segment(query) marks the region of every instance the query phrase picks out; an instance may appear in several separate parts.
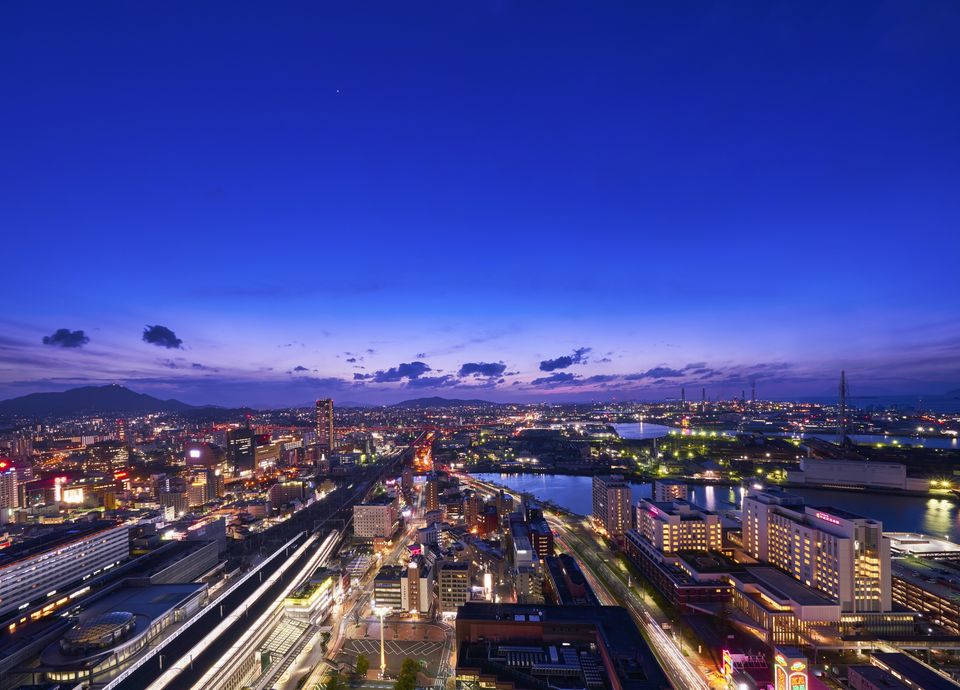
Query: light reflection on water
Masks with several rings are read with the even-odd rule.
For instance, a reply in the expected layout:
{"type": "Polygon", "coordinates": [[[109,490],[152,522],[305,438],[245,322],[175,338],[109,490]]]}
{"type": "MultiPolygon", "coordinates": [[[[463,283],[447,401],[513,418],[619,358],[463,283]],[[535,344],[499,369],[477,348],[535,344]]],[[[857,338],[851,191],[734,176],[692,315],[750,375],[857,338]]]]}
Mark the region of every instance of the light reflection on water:
{"type": "MultiPolygon", "coordinates": [[[[789,490],[804,497],[809,505],[833,507],[881,521],[885,530],[919,532],[960,540],[960,511],[956,502],[946,498],[930,498],[921,496],[872,494],[806,488],[789,490]]],[[[592,477],[574,476],[482,473],[475,475],[480,479],[502,484],[516,491],[529,492],[542,499],[550,501],[586,516],[592,511],[592,477]]],[[[740,508],[742,491],[740,487],[691,485],[691,500],[707,509],[722,512],[740,508]]],[[[649,498],[653,492],[650,483],[632,484],[634,503],[639,498],[649,498]]]]}

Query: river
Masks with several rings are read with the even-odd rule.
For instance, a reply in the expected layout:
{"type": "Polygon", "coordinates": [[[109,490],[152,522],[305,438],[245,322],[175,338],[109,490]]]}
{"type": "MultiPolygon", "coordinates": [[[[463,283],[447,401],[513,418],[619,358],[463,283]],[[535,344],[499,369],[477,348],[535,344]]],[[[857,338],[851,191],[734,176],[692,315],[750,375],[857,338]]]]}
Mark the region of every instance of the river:
{"type": "MultiPolygon", "coordinates": [[[[808,504],[833,507],[881,521],[886,531],[920,532],[948,538],[960,538],[960,507],[951,499],[904,495],[871,494],[821,489],[797,488],[789,491],[805,498],[808,504]]],[[[592,477],[584,476],[480,473],[473,475],[482,480],[500,484],[519,492],[529,492],[542,499],[551,501],[577,513],[587,515],[592,511],[592,477]]],[[[740,487],[691,485],[691,501],[710,510],[721,511],[739,506],[741,491],[740,487]]],[[[648,483],[633,483],[633,500],[651,497],[653,487],[648,483]]]]}

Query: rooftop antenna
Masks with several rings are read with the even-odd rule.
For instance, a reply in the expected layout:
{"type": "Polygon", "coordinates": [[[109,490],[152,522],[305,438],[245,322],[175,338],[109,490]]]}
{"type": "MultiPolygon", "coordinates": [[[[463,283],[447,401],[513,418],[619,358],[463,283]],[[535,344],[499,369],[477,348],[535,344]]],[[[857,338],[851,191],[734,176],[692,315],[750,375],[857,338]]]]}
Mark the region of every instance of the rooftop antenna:
{"type": "Polygon", "coordinates": [[[846,400],[848,391],[847,383],[844,369],[841,373],[839,388],[839,405],[837,425],[837,444],[841,446],[846,445],[847,439],[848,424],[847,413],[847,404],[846,400]]]}

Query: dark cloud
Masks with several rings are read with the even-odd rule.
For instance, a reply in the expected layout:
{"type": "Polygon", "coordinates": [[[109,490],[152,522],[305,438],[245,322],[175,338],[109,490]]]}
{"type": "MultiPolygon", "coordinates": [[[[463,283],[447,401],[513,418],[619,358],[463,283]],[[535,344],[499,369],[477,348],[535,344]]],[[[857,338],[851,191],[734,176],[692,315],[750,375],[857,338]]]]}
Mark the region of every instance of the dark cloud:
{"type": "Polygon", "coordinates": [[[144,342],[169,349],[180,349],[183,342],[180,338],[177,338],[174,332],[170,329],[161,325],[147,326],[144,329],[142,336],[144,342]]]}
{"type": "Polygon", "coordinates": [[[299,372],[308,371],[308,368],[301,365],[297,365],[299,366],[294,367],[293,371],[295,372],[299,372]]]}
{"type": "Polygon", "coordinates": [[[220,370],[207,366],[201,363],[193,362],[190,367],[195,370],[210,371],[216,372],[220,370]]]}
{"type": "Polygon", "coordinates": [[[441,376],[423,376],[409,380],[406,385],[410,388],[436,388],[452,386],[456,384],[456,378],[448,374],[441,376]]]}
{"type": "Polygon", "coordinates": [[[469,376],[478,377],[485,377],[489,378],[502,376],[506,369],[506,365],[502,362],[491,363],[489,362],[469,362],[463,364],[460,368],[457,375],[461,378],[469,376]]]}
{"type": "Polygon", "coordinates": [[[658,366],[643,372],[625,375],[624,379],[629,380],[654,379],[661,379],[681,377],[685,375],[684,371],[663,366],[658,366]]]}
{"type": "Polygon", "coordinates": [[[415,355],[416,359],[422,359],[426,357],[427,356],[426,353],[419,353],[415,355]]]}
{"type": "Polygon", "coordinates": [[[44,345],[57,346],[67,348],[80,348],[87,344],[90,340],[83,330],[72,331],[66,328],[62,328],[55,331],[52,335],[43,337],[42,341],[44,345]]]}
{"type": "Polygon", "coordinates": [[[572,383],[578,379],[577,375],[565,372],[558,372],[546,377],[541,377],[533,380],[530,384],[537,386],[545,386],[547,387],[572,383]]]}
{"type": "Polygon", "coordinates": [[[539,365],[540,370],[546,372],[551,372],[560,369],[564,369],[576,364],[582,364],[587,362],[587,355],[592,349],[588,347],[582,347],[575,350],[572,354],[541,361],[539,365]]]}
{"type": "Polygon", "coordinates": [[[385,370],[379,370],[370,374],[354,374],[354,380],[367,380],[377,383],[390,383],[399,382],[405,379],[409,381],[415,380],[432,369],[425,363],[421,361],[415,361],[408,363],[402,363],[395,367],[385,370]]]}
{"type": "Polygon", "coordinates": [[[357,358],[355,357],[350,357],[345,360],[345,361],[349,363],[355,363],[357,362],[357,358]]]}

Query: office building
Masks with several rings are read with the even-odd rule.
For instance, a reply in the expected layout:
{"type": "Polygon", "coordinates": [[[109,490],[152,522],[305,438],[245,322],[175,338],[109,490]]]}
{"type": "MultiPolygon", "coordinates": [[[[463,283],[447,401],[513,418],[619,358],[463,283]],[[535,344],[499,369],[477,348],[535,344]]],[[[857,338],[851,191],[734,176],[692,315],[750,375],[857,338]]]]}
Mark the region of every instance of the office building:
{"type": "Polygon", "coordinates": [[[239,475],[252,473],[255,467],[256,449],[256,436],[252,428],[246,427],[229,430],[227,437],[227,453],[228,461],[233,468],[234,474],[239,475]]]}
{"type": "Polygon", "coordinates": [[[608,534],[616,539],[620,540],[630,527],[631,515],[631,489],[621,475],[594,475],[592,486],[593,508],[593,518],[596,525],[608,534]]]}
{"type": "Polygon", "coordinates": [[[743,516],[743,546],[749,555],[783,570],[805,585],[821,591],[839,602],[844,613],[877,613],[891,611],[891,574],[890,541],[882,534],[882,523],[834,508],[805,506],[801,498],[778,492],[768,492],[752,490],[744,500],[743,516]]]}
{"type": "Polygon", "coordinates": [[[383,496],[367,503],[355,505],[353,511],[353,527],[355,536],[363,539],[388,538],[392,537],[398,526],[398,516],[396,500],[387,496],[383,496]]]}
{"type": "Polygon", "coordinates": [[[599,607],[600,603],[576,560],[566,553],[555,556],[548,556],[543,559],[544,565],[544,597],[548,603],[557,605],[580,606],[587,605],[599,607]]]}
{"type": "Polygon", "coordinates": [[[425,510],[428,512],[440,509],[440,483],[439,478],[435,475],[431,473],[428,477],[423,489],[425,493],[425,510]]]}
{"type": "Polygon", "coordinates": [[[636,510],[637,531],[660,552],[666,554],[687,551],[720,551],[722,544],[722,528],[719,516],[712,512],[698,507],[684,500],[674,500],[667,502],[657,502],[641,499],[636,510]]]}
{"type": "Polygon", "coordinates": [[[439,592],[438,603],[441,611],[445,613],[455,612],[461,606],[469,600],[470,582],[469,563],[463,562],[444,562],[439,567],[438,588],[439,592]]]}
{"type": "Polygon", "coordinates": [[[336,443],[333,412],[333,399],[320,399],[316,401],[316,424],[315,429],[317,446],[323,452],[330,452],[336,448],[336,443]]]}
{"type": "Polygon", "coordinates": [[[121,562],[129,558],[130,550],[128,528],[108,521],[99,521],[90,523],[65,525],[46,534],[0,551],[0,615],[16,609],[22,605],[45,597],[50,593],[121,562]]]}
{"type": "Polygon", "coordinates": [[[401,566],[382,566],[374,580],[374,607],[385,607],[394,612],[399,612],[403,610],[403,579],[406,569],[401,566]]]}

